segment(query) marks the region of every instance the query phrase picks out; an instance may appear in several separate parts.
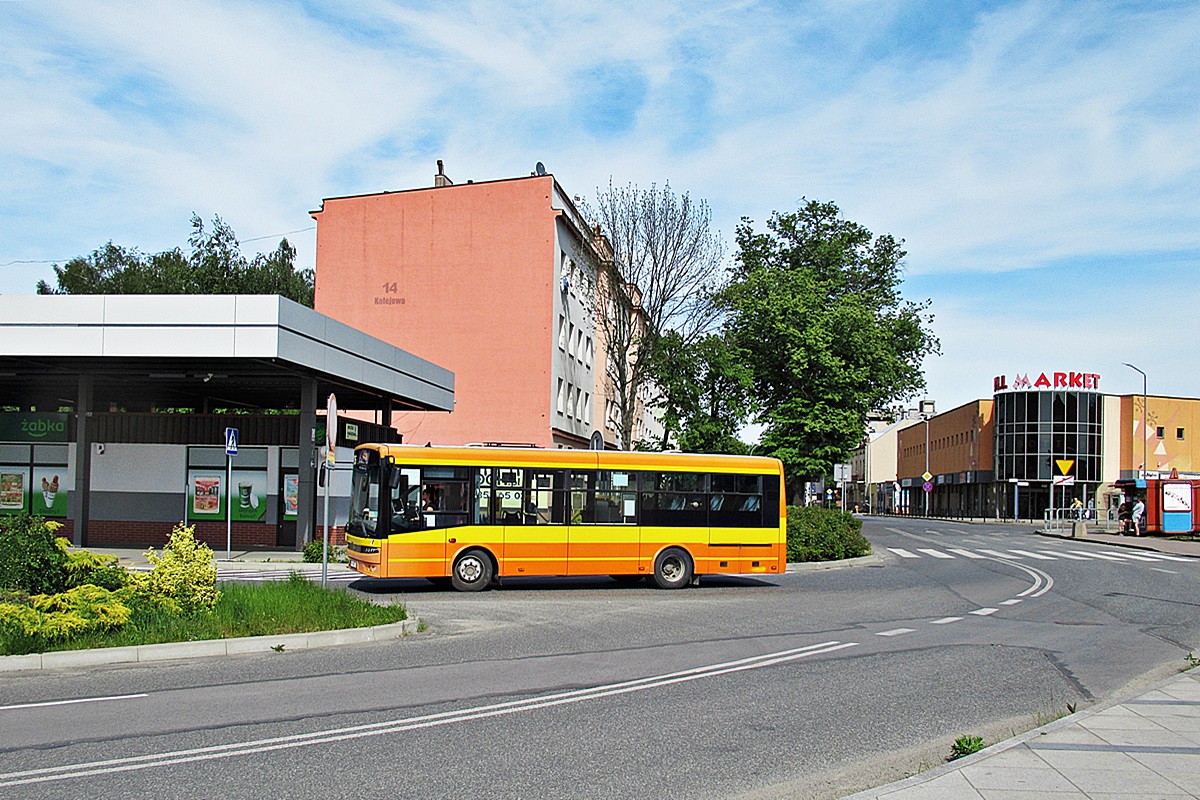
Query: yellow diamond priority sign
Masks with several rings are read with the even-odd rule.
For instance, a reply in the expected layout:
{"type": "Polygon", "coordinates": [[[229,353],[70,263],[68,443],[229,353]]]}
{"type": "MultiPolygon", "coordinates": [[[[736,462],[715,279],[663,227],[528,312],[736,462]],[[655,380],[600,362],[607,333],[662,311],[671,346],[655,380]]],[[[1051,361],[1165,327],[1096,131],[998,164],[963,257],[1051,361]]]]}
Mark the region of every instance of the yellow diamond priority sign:
{"type": "Polygon", "coordinates": [[[923,481],[927,482],[931,481],[932,477],[933,477],[932,474],[927,471],[922,475],[923,481]]]}

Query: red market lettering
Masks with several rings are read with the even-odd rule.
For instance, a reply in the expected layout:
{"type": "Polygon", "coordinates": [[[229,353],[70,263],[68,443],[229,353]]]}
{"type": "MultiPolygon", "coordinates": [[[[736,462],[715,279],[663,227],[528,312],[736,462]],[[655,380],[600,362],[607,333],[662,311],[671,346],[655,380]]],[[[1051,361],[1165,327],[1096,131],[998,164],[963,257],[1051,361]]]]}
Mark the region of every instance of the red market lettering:
{"type": "MultiPolygon", "coordinates": [[[[1099,388],[1100,375],[1095,373],[1071,372],[1055,372],[1049,373],[1041,372],[1036,379],[1031,381],[1028,374],[1023,375],[1019,374],[1013,378],[1011,390],[1031,389],[1074,389],[1095,390],[1099,388]]],[[[1001,375],[994,378],[993,386],[995,392],[1008,391],[1010,387],[1006,376],[1001,375]]]]}

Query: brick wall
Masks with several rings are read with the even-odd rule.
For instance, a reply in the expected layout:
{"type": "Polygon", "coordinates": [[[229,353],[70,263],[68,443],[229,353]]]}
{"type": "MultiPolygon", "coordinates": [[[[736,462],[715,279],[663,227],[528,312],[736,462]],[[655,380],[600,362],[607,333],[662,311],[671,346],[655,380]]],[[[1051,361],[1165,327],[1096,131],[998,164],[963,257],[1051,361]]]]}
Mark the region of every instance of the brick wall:
{"type": "MultiPolygon", "coordinates": [[[[88,526],[87,547],[163,547],[176,523],[157,521],[127,521],[91,520],[88,526]]],[[[276,526],[261,523],[233,522],[229,535],[233,548],[240,550],[262,548],[274,548],[276,544],[276,526]]],[[[197,539],[207,544],[215,551],[224,550],[227,542],[227,528],[224,522],[195,522],[195,534],[197,539]]],[[[330,542],[339,546],[345,546],[344,528],[330,527],[330,542]]],[[[67,520],[67,526],[58,535],[70,537],[71,524],[67,520]]],[[[316,534],[321,537],[323,531],[318,527],[316,534]]]]}

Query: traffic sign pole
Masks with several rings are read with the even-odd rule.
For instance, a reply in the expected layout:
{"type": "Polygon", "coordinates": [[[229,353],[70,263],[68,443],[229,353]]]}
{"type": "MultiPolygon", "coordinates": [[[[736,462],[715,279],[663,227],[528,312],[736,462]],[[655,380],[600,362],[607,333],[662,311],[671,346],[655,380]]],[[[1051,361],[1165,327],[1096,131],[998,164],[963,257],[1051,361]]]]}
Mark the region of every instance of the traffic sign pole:
{"type": "Polygon", "coordinates": [[[225,429],[225,447],[227,459],[227,471],[225,489],[225,494],[227,525],[227,553],[226,560],[231,562],[231,531],[232,497],[231,493],[232,481],[232,457],[238,454],[238,429],[230,427],[225,429]]]}

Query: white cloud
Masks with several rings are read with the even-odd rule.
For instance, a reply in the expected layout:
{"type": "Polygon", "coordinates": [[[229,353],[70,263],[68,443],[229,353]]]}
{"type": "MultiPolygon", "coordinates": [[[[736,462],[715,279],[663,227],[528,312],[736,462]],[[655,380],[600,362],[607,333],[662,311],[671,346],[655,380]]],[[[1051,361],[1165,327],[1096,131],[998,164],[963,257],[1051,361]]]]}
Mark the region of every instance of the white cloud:
{"type": "MultiPolygon", "coordinates": [[[[883,0],[789,4],[652,2],[585,6],[560,0],[444,4],[328,2],[306,8],[289,2],[0,4],[0,169],[0,262],[71,257],[111,240],[151,251],[184,243],[189,213],[222,214],[244,238],[304,228],[324,196],[429,185],[437,157],[458,182],[525,175],[541,159],[570,193],[589,195],[608,181],[665,182],[709,201],[728,239],[738,218],[794,209],[802,196],[838,202],[848,218],[907,240],[909,272],[934,300],[945,356],[930,365],[930,382],[948,397],[967,384],[989,387],[993,361],[1063,353],[1098,362],[1131,344],[1139,328],[1087,337],[1065,321],[997,309],[961,275],[1004,274],[1038,298],[1048,263],[1070,262],[1092,285],[1117,285],[1158,253],[1186,254],[1168,281],[1188,281],[1200,246],[1200,83],[1193,42],[1200,37],[1200,10],[1188,4],[1143,6],[1058,2],[1010,3],[984,15],[905,22],[906,6],[883,0]],[[605,138],[587,133],[584,75],[612,63],[645,80],[644,105],[633,110],[632,129],[605,138]]],[[[49,265],[0,266],[0,292],[29,291],[49,265]]],[[[304,267],[313,264],[313,234],[292,235],[304,267]]],[[[1196,333],[1182,306],[1171,316],[1176,329],[1196,333]]]]}

